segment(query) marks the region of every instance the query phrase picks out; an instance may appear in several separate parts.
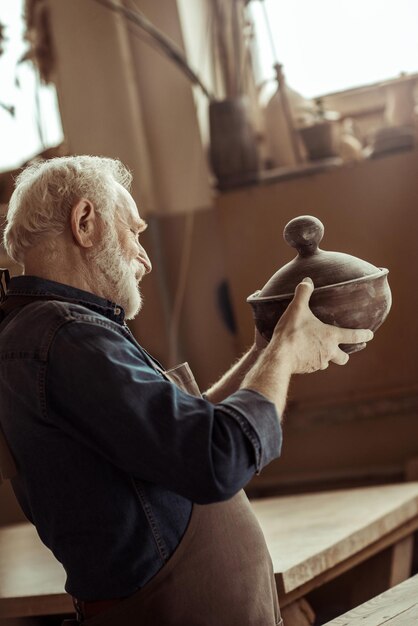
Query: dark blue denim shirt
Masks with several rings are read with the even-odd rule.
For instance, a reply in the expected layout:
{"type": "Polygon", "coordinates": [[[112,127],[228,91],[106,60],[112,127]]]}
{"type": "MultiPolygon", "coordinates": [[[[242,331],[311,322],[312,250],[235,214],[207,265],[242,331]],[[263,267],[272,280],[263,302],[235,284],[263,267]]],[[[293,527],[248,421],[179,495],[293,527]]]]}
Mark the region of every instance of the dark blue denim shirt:
{"type": "Polygon", "coordinates": [[[251,390],[239,390],[218,405],[185,393],[168,380],[157,364],[135,340],[124,322],[124,312],[119,306],[90,293],[37,277],[21,276],[12,279],[8,293],[12,295],[57,296],[58,300],[34,302],[10,313],[0,326],[0,423],[17,463],[19,473],[12,486],[27,517],[35,524],[41,538],[63,565],[67,574],[66,590],[78,599],[89,600],[127,596],[146,584],[166,562],[181,540],[189,520],[193,502],[204,504],[228,499],[241,489],[256,472],[280,454],[281,432],[275,406],[263,396],[251,390]]]}

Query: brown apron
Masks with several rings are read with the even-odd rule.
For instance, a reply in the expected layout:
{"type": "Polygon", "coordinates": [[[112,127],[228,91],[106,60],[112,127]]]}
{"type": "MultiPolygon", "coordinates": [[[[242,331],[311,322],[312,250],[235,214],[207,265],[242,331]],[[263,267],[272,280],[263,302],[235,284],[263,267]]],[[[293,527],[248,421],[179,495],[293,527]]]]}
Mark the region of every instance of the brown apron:
{"type": "MultiPolygon", "coordinates": [[[[280,615],[274,576],[271,560],[262,531],[244,492],[240,491],[237,495],[225,502],[203,505],[194,504],[190,521],[184,536],[175,552],[154,578],[135,594],[113,606],[105,612],[83,621],[84,626],[275,626],[283,624],[280,615]]],[[[167,377],[187,392],[196,395],[200,393],[187,362],[166,373],[167,377]]]]}

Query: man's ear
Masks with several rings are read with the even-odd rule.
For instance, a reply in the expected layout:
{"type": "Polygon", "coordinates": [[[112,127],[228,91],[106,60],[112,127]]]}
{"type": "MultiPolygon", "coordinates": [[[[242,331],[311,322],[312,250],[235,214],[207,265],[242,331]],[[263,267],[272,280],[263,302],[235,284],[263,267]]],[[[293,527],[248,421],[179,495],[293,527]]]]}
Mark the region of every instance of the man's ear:
{"type": "Polygon", "coordinates": [[[71,214],[71,228],[73,236],[78,245],[84,248],[88,248],[93,246],[97,227],[97,216],[93,203],[83,197],[72,207],[71,214]]]}

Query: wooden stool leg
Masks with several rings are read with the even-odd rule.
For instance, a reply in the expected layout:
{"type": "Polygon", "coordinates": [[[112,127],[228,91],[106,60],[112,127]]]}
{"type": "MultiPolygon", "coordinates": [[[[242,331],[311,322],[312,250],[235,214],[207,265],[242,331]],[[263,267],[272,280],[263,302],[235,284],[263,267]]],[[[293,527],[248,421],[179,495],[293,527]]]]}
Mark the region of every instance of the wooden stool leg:
{"type": "Polygon", "coordinates": [[[284,626],[313,626],[315,619],[315,614],[306,599],[302,598],[288,605],[281,610],[284,626]]]}
{"type": "Polygon", "coordinates": [[[353,580],[351,596],[351,607],[358,606],[373,597],[398,584],[410,577],[412,565],[414,536],[410,535],[397,542],[379,554],[364,562],[356,571],[353,580]]]}
{"type": "Polygon", "coordinates": [[[411,574],[414,543],[414,536],[410,535],[397,543],[393,546],[389,582],[389,587],[392,587],[406,580],[411,574]]]}

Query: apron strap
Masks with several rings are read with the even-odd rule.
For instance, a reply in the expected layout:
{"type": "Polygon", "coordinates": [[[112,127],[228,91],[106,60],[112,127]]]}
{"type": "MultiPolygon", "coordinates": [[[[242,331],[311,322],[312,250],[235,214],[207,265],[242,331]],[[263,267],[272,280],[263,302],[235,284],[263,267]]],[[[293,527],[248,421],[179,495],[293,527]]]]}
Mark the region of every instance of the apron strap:
{"type": "Polygon", "coordinates": [[[17,474],[17,467],[12,454],[0,427],[0,485],[5,481],[3,480],[14,478],[17,474]]]}
{"type": "Polygon", "coordinates": [[[164,373],[170,381],[176,384],[180,388],[190,394],[201,398],[201,393],[190,367],[187,361],[171,369],[164,371],[164,373]]]}
{"type": "Polygon", "coordinates": [[[4,268],[0,268],[0,301],[2,301],[6,298],[6,294],[10,281],[10,274],[8,269],[4,268]]]}

